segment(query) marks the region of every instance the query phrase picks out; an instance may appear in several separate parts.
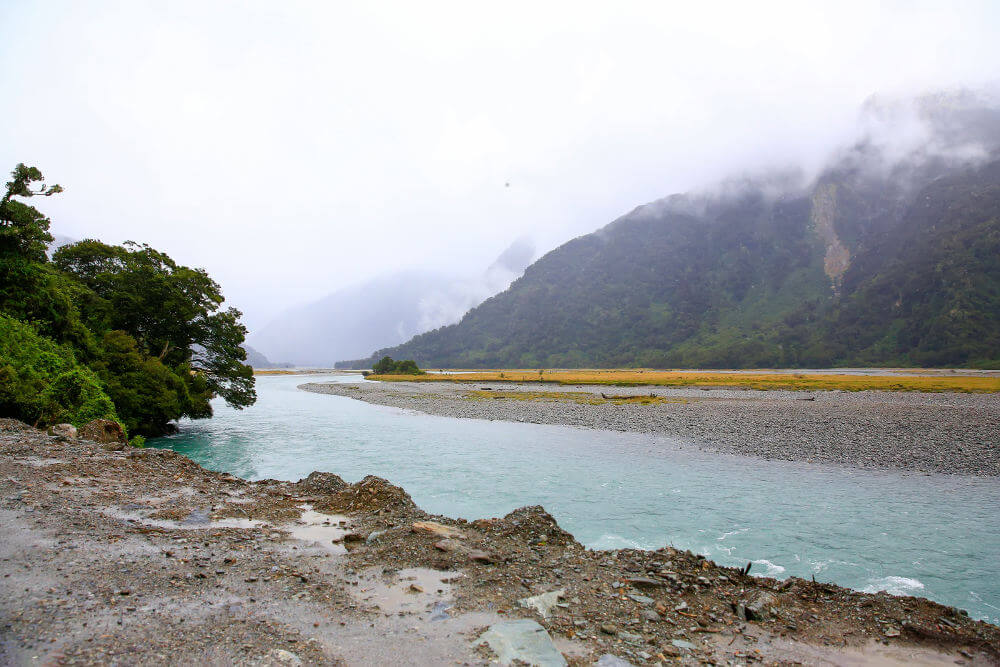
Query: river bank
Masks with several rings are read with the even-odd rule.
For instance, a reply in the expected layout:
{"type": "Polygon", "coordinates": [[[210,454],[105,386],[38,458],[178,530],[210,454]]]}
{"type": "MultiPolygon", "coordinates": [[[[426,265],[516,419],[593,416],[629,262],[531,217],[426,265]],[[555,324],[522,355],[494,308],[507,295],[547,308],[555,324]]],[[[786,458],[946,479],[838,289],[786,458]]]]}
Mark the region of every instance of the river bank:
{"type": "Polygon", "coordinates": [[[9,420],[0,427],[0,491],[4,538],[0,543],[1,660],[4,664],[209,663],[272,664],[487,663],[521,625],[510,619],[532,624],[538,662],[590,664],[609,653],[637,664],[676,660],[689,664],[792,660],[808,663],[890,661],[931,664],[988,664],[999,657],[1000,629],[924,599],[865,594],[793,578],[784,582],[750,576],[677,549],[586,551],[541,508],[522,508],[503,518],[470,522],[429,515],[416,507],[403,490],[373,476],[351,485],[332,474],[316,473],[299,482],[249,481],[206,470],[170,450],[142,450],[49,436],[9,420]]]}
{"type": "Polygon", "coordinates": [[[820,462],[864,468],[1000,477],[1000,394],[986,394],[817,391],[813,392],[649,387],[562,386],[536,383],[479,383],[362,382],[356,383],[306,383],[299,388],[442,416],[577,426],[606,430],[652,433],[690,441],[709,451],[771,459],[820,462]]]}

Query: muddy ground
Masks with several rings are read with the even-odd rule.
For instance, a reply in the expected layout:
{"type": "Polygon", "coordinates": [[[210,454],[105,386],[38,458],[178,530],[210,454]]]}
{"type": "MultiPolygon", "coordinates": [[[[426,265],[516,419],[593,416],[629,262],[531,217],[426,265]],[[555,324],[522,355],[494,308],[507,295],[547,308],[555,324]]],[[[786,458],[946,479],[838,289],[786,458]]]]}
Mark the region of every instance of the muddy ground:
{"type": "Polygon", "coordinates": [[[657,551],[590,551],[581,546],[540,507],[522,508],[503,518],[465,522],[426,514],[399,488],[372,476],[350,486],[332,474],[316,473],[299,482],[249,481],[206,470],[172,451],[127,448],[47,435],[6,419],[0,431],[0,664],[359,664],[489,664],[498,657],[480,637],[490,626],[502,629],[505,619],[532,619],[547,631],[540,635],[569,664],[650,664],[997,664],[1000,659],[1000,628],[970,619],[960,611],[919,598],[864,594],[820,582],[758,578],[667,547],[657,551]]]}

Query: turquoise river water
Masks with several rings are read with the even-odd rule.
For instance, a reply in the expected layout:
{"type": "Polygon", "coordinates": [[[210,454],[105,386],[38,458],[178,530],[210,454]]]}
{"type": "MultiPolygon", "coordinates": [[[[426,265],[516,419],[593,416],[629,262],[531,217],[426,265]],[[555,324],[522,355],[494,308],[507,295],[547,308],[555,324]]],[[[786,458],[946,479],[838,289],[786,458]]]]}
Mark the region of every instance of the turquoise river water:
{"type": "Polygon", "coordinates": [[[468,518],[500,516],[521,506],[541,504],[576,538],[591,548],[657,548],[666,544],[699,552],[721,564],[741,566],[752,560],[752,573],[778,577],[795,575],[864,590],[923,596],[968,610],[973,617],[1000,623],[1000,480],[982,478],[867,471],[831,466],[769,461],[700,452],[688,443],[648,435],[598,431],[569,427],[438,417],[297,390],[301,382],[358,381],[358,376],[258,376],[258,403],[240,412],[218,404],[213,419],[182,423],[180,434],[151,441],[152,446],[175,449],[208,468],[248,478],[297,480],[316,470],[333,472],[352,482],[373,473],[405,488],[418,505],[429,512],[468,518]]]}

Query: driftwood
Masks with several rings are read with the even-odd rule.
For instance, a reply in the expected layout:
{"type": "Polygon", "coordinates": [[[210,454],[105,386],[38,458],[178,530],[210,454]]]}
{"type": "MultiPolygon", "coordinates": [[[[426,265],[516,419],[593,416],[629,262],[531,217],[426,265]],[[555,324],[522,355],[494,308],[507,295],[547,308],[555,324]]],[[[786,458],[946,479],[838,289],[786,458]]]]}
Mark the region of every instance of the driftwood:
{"type": "MultiPolygon", "coordinates": [[[[638,398],[643,397],[640,395],[633,395],[629,394],[623,395],[609,395],[601,392],[601,397],[606,400],[626,400],[638,398]]],[[[657,396],[652,392],[648,394],[648,397],[654,398],[657,396]]]]}

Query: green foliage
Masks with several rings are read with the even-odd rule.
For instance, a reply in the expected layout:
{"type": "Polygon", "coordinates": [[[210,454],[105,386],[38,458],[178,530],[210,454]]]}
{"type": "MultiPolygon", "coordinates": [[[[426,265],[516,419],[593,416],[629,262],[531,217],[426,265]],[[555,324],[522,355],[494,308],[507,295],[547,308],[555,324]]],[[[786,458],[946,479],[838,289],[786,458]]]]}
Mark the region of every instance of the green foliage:
{"type": "Polygon", "coordinates": [[[49,196],[61,191],[60,186],[31,186],[44,180],[36,168],[17,165],[0,204],[0,312],[6,316],[0,347],[6,349],[30,337],[30,348],[0,364],[4,412],[27,421],[76,420],[89,415],[119,415],[125,428],[137,434],[158,435],[168,430],[170,422],[182,417],[203,418],[212,416],[211,397],[220,396],[232,407],[243,408],[256,400],[253,375],[242,346],[246,331],[235,308],[223,309],[221,289],[204,270],[177,265],[169,256],[146,245],[111,246],[92,239],[58,249],[50,263],[45,252],[50,241],[49,220],[35,209],[13,197],[49,196]]]}
{"type": "Polygon", "coordinates": [[[419,375],[425,373],[418,368],[414,360],[408,360],[394,361],[391,357],[385,356],[372,366],[374,374],[402,374],[419,375]]]}
{"type": "Polygon", "coordinates": [[[640,208],[597,232],[570,241],[537,261],[506,291],[469,312],[458,324],[440,328],[373,356],[409,356],[428,366],[460,368],[616,367],[701,368],[810,367],[857,365],[989,366],[1000,352],[1000,161],[977,167],[934,167],[896,180],[847,166],[827,172],[818,184],[833,193],[833,226],[850,252],[850,265],[836,289],[824,270],[826,247],[813,222],[812,192],[773,198],[765,186],[750,183],[721,195],[671,198],[640,208]]]}
{"type": "Polygon", "coordinates": [[[229,405],[240,408],[252,404],[256,399],[252,369],[244,363],[246,352],[242,346],[247,331],[239,321],[241,314],[237,309],[218,310],[224,300],[219,286],[201,269],[192,269],[176,264],[169,256],[146,245],[127,243],[123,246],[111,246],[92,239],[59,248],[52,258],[56,267],[77,279],[101,299],[92,317],[105,321],[110,329],[125,331],[135,339],[142,354],[153,357],[172,367],[188,363],[194,371],[205,374],[209,390],[225,399],[229,405]]]}
{"type": "Polygon", "coordinates": [[[194,410],[192,402],[196,400],[202,404],[197,407],[197,411],[205,412],[209,396],[205,394],[193,398],[183,378],[155,358],[142,355],[139,351],[136,341],[123,331],[110,331],[105,334],[101,342],[102,353],[100,358],[93,363],[93,368],[105,384],[108,394],[116,405],[129,432],[151,434],[164,433],[170,421],[194,410]]]}
{"type": "Polygon", "coordinates": [[[24,420],[34,424],[72,423],[78,426],[97,418],[118,420],[114,404],[102,387],[100,380],[91,370],[78,364],[71,350],[41,336],[29,325],[4,315],[0,315],[0,415],[24,420]]]}
{"type": "Polygon", "coordinates": [[[38,196],[49,196],[63,191],[60,185],[55,185],[31,190],[31,184],[45,180],[38,168],[18,164],[12,174],[12,180],[7,182],[4,196],[0,200],[0,256],[18,256],[27,261],[44,262],[46,249],[53,238],[49,232],[49,220],[34,208],[11,198],[16,196],[27,198],[38,196]]]}
{"type": "Polygon", "coordinates": [[[75,425],[81,425],[96,419],[114,419],[115,407],[112,401],[102,389],[98,380],[90,370],[83,367],[78,367],[57,376],[42,392],[41,400],[43,405],[43,420],[47,423],[71,423],[75,425]]]}

